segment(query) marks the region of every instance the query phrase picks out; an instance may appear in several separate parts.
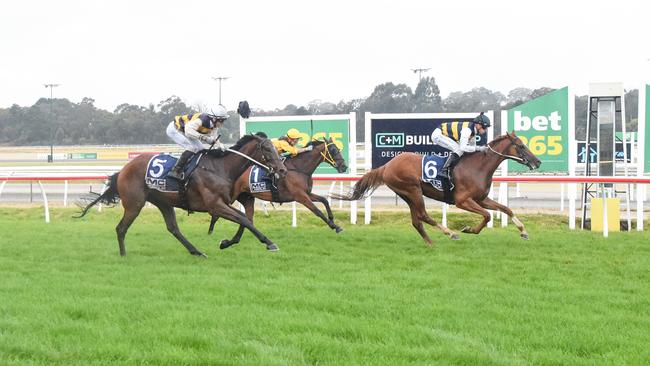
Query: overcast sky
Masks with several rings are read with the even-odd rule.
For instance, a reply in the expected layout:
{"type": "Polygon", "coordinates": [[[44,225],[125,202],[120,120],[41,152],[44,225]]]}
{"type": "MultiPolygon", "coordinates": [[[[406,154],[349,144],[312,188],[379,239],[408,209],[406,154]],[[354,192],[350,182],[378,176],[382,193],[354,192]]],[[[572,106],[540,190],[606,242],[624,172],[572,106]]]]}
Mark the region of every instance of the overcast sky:
{"type": "Polygon", "coordinates": [[[376,85],[390,81],[415,87],[418,79],[412,68],[432,68],[426,75],[435,77],[443,95],[480,86],[505,93],[521,85],[529,88],[573,86],[584,95],[589,81],[622,81],[629,90],[650,79],[650,6],[648,1],[534,1],[392,1],[274,1],[123,1],[41,1],[3,1],[0,12],[0,108],[16,103],[25,107],[50,94],[43,83],[62,83],[54,92],[55,97],[64,97],[76,103],[84,97],[95,98],[97,106],[111,111],[122,102],[148,106],[175,94],[190,104],[218,104],[218,85],[211,76],[229,76],[222,84],[222,103],[233,110],[239,100],[247,99],[253,108],[282,108],[288,104],[304,105],[315,99],[332,102],[367,97],[376,85]]]}

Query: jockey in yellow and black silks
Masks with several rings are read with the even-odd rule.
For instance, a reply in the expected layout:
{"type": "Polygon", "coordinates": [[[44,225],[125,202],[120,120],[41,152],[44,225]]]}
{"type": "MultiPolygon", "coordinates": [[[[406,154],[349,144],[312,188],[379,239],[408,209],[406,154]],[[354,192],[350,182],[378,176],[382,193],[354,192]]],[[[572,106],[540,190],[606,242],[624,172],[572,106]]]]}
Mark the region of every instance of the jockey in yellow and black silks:
{"type": "Polygon", "coordinates": [[[229,116],[224,106],[219,105],[209,113],[197,113],[193,114],[176,116],[172,122],[167,126],[166,133],[172,140],[184,148],[185,150],[181,155],[176,164],[172,169],[168,176],[177,179],[182,179],[183,169],[194,153],[204,149],[203,143],[212,145],[224,151],[226,148],[218,139],[218,130],[229,117],[229,116]]]}
{"type": "Polygon", "coordinates": [[[470,153],[478,151],[485,151],[488,147],[476,145],[476,136],[484,133],[490,125],[490,119],[482,112],[471,122],[450,122],[442,123],[440,127],[435,129],[431,136],[434,144],[441,146],[451,151],[451,153],[442,170],[441,175],[451,179],[451,172],[455,164],[459,161],[461,156],[466,152],[470,153]]]}
{"type": "Polygon", "coordinates": [[[279,156],[286,152],[292,156],[295,156],[302,152],[306,151],[310,151],[314,148],[311,145],[307,147],[303,148],[296,148],[295,146],[300,138],[300,133],[296,128],[292,128],[288,130],[286,135],[281,137],[277,139],[273,139],[272,142],[278,151],[279,156]]]}

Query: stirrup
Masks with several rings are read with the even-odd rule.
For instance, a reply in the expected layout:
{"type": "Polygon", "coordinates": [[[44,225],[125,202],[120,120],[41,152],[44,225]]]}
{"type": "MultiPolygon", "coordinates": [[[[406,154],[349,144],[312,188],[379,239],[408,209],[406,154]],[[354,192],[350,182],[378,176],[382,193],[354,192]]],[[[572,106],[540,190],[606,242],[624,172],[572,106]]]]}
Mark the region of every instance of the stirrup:
{"type": "Polygon", "coordinates": [[[176,172],[172,170],[167,176],[170,178],[175,179],[179,181],[182,181],[184,177],[183,178],[184,173],[183,172],[177,173],[176,172]]]}

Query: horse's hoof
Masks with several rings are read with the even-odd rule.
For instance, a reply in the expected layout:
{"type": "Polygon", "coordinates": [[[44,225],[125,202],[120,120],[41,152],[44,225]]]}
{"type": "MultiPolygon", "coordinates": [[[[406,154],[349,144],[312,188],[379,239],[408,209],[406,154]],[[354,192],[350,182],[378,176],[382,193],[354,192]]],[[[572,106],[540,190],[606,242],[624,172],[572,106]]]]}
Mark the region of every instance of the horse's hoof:
{"type": "Polygon", "coordinates": [[[274,244],[271,244],[267,245],[267,250],[273,252],[279,251],[279,247],[278,247],[274,244]]]}
{"type": "Polygon", "coordinates": [[[520,235],[523,240],[529,240],[529,238],[528,234],[523,234],[523,233],[520,235]]]}
{"type": "Polygon", "coordinates": [[[193,255],[199,257],[207,258],[209,257],[205,254],[199,251],[198,251],[194,253],[190,253],[193,255]]]}
{"type": "Polygon", "coordinates": [[[470,227],[469,226],[465,226],[461,231],[461,232],[466,233],[472,233],[472,231],[470,227]]]}
{"type": "Polygon", "coordinates": [[[342,232],[343,230],[344,229],[338,226],[335,227],[335,232],[338,233],[342,232]]]}
{"type": "Polygon", "coordinates": [[[460,240],[460,236],[458,234],[454,233],[449,237],[453,240],[460,240]]]}
{"type": "Polygon", "coordinates": [[[227,248],[234,244],[229,240],[225,240],[225,239],[221,241],[220,245],[220,249],[222,250],[227,248]]]}

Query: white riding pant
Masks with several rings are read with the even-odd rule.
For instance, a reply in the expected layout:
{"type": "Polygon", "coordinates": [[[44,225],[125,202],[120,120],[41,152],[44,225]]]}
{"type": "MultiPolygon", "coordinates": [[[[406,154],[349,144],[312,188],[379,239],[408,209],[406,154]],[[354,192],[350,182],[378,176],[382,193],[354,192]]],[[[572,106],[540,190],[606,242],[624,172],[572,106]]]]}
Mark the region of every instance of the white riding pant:
{"type": "Polygon", "coordinates": [[[435,144],[445,148],[457,154],[459,157],[463,155],[464,152],[460,149],[459,143],[447,136],[443,135],[441,129],[436,128],[431,135],[432,141],[435,144]]]}
{"type": "Polygon", "coordinates": [[[176,128],[174,121],[172,121],[168,126],[166,130],[166,134],[176,143],[185,149],[191,151],[195,153],[205,148],[204,147],[201,141],[189,138],[183,133],[176,128]]]}

